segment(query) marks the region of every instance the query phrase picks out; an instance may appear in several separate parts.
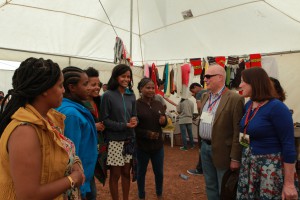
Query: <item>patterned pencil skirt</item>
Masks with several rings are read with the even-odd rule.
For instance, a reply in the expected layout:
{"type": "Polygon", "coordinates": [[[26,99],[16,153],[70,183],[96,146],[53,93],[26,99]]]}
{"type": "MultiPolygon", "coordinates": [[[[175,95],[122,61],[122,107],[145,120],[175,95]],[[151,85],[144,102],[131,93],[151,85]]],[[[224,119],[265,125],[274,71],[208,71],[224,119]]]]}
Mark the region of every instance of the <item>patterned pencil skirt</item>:
{"type": "MultiPolygon", "coordinates": [[[[284,180],[284,173],[283,164],[282,160],[281,153],[262,155],[253,155],[250,148],[244,148],[241,166],[237,191],[237,200],[267,200],[271,199],[274,200],[281,199],[282,192],[284,180]]],[[[298,180],[297,175],[295,171],[295,185],[297,189],[299,195],[298,180]]]]}

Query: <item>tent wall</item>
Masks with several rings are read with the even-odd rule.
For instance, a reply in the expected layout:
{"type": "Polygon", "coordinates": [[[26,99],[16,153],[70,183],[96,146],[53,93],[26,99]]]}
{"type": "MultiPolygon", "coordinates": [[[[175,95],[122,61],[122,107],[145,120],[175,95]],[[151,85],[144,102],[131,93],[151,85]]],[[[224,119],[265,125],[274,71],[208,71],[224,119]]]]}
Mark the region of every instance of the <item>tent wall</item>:
{"type": "MultiPolygon", "coordinates": [[[[300,103],[299,105],[300,88],[298,87],[299,83],[299,67],[300,53],[295,53],[291,54],[286,54],[273,56],[276,60],[278,65],[279,79],[281,83],[287,94],[287,99],[285,102],[289,108],[294,110],[293,118],[295,122],[300,122],[300,103]]],[[[95,68],[100,71],[100,79],[102,83],[107,83],[111,74],[111,70],[115,64],[96,61],[62,57],[56,56],[46,56],[42,54],[38,54],[26,53],[18,52],[18,58],[21,58],[17,61],[21,61],[30,56],[50,58],[59,63],[62,68],[67,66],[70,64],[84,68],[90,66],[95,68]]],[[[11,79],[14,71],[0,70],[0,90],[2,90],[6,93],[11,87],[11,79]]],[[[133,70],[134,86],[133,88],[137,97],[139,96],[136,87],[139,81],[143,76],[143,69],[139,67],[133,67],[132,70],[133,70]]],[[[16,61],[10,58],[9,56],[11,52],[7,51],[5,55],[0,50],[0,59],[16,61]]],[[[175,95],[170,97],[170,99],[177,103],[180,99],[175,95]]],[[[168,103],[167,104],[169,110],[177,110],[174,106],[168,103]]],[[[161,78],[163,73],[163,67],[158,68],[161,78]]],[[[195,77],[193,82],[199,82],[199,77],[195,77]]]]}
{"type": "MultiPolygon", "coordinates": [[[[113,68],[116,64],[112,63],[94,60],[88,59],[75,58],[63,56],[53,55],[42,54],[30,52],[25,52],[10,50],[0,49],[0,60],[4,60],[20,62],[30,57],[34,57],[39,58],[41,57],[45,59],[50,59],[59,64],[62,69],[70,65],[79,67],[85,69],[88,67],[93,67],[98,70],[99,70],[100,74],[100,81],[103,83],[107,83],[110,77],[113,68]]],[[[13,71],[9,70],[0,70],[0,89],[6,93],[7,93],[8,89],[12,89],[12,79],[13,71]]],[[[143,69],[140,67],[132,67],[133,76],[133,80],[135,84],[133,88],[135,93],[138,94],[138,91],[136,87],[138,82],[143,76],[143,69]]]]}

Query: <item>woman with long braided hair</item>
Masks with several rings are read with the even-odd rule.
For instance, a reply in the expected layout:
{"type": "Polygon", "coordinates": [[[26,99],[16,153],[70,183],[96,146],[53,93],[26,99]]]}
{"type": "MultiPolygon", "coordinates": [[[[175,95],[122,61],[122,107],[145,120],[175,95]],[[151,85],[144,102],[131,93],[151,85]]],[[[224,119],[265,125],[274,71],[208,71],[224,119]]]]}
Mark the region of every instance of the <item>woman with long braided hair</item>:
{"type": "Polygon", "coordinates": [[[94,172],[98,155],[97,144],[97,132],[94,119],[90,111],[84,106],[83,101],[86,101],[88,98],[88,77],[86,73],[82,69],[73,66],[69,66],[62,70],[64,78],[64,84],[65,91],[63,100],[61,105],[57,110],[66,115],[65,124],[65,135],[71,139],[74,143],[76,148],[76,153],[82,161],[83,166],[86,179],[84,183],[80,188],[81,194],[82,199],[87,200],[96,200],[97,192],[94,177],[94,172]]]}
{"type": "Polygon", "coordinates": [[[11,98],[4,111],[1,111],[0,124],[0,199],[71,199],[75,199],[77,188],[83,183],[85,178],[82,169],[81,162],[75,154],[74,144],[67,138],[63,135],[64,121],[64,116],[53,109],[60,106],[64,92],[63,83],[64,79],[58,64],[50,60],[32,58],[28,58],[20,64],[20,66],[15,72],[13,76],[13,89],[9,91],[4,100],[11,96],[11,98]]]}

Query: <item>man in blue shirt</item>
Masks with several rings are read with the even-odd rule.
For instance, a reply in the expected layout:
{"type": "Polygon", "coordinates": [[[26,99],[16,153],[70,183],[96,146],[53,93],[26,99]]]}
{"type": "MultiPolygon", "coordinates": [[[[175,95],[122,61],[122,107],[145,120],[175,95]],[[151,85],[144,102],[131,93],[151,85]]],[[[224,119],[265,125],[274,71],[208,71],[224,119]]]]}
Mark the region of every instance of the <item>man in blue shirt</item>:
{"type": "MultiPolygon", "coordinates": [[[[194,82],[196,83],[192,83],[189,88],[190,91],[196,100],[197,105],[197,109],[199,112],[200,100],[203,93],[207,92],[207,90],[205,90],[201,84],[194,82]]],[[[191,169],[187,170],[187,174],[188,173],[192,175],[199,175],[203,174],[203,172],[201,162],[201,155],[199,151],[199,159],[195,169],[191,169]]],[[[199,148],[200,146],[200,142],[198,142],[199,144],[199,148]]],[[[199,134],[197,134],[198,136],[199,138],[199,134]]],[[[200,141],[199,139],[198,137],[198,141],[200,141]]]]}

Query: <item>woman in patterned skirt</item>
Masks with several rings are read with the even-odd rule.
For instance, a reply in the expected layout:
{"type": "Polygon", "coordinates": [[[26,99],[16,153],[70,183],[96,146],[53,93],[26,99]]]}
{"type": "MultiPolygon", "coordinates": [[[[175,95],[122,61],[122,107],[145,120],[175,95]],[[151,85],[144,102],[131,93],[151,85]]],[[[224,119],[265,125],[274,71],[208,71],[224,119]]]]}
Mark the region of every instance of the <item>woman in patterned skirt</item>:
{"type": "Polygon", "coordinates": [[[110,166],[110,173],[109,184],[111,195],[113,200],[119,200],[118,187],[118,183],[120,176],[122,181],[123,200],[128,200],[130,185],[130,172],[132,161],[132,156],[134,152],[134,129],[137,125],[136,108],[136,99],[132,89],[133,82],[132,76],[132,72],[129,66],[121,64],[114,67],[112,74],[108,83],[108,90],[103,95],[100,110],[100,116],[105,126],[104,134],[109,142],[108,146],[107,165],[110,166]]]}
{"type": "Polygon", "coordinates": [[[244,147],[237,192],[237,199],[298,199],[298,187],[295,166],[296,154],[294,142],[294,130],[292,117],[288,108],[281,101],[277,99],[277,94],[266,72],[261,68],[250,68],[242,72],[242,81],[240,85],[244,97],[251,97],[245,106],[245,113],[240,123],[240,132],[241,143],[244,147]]]}

